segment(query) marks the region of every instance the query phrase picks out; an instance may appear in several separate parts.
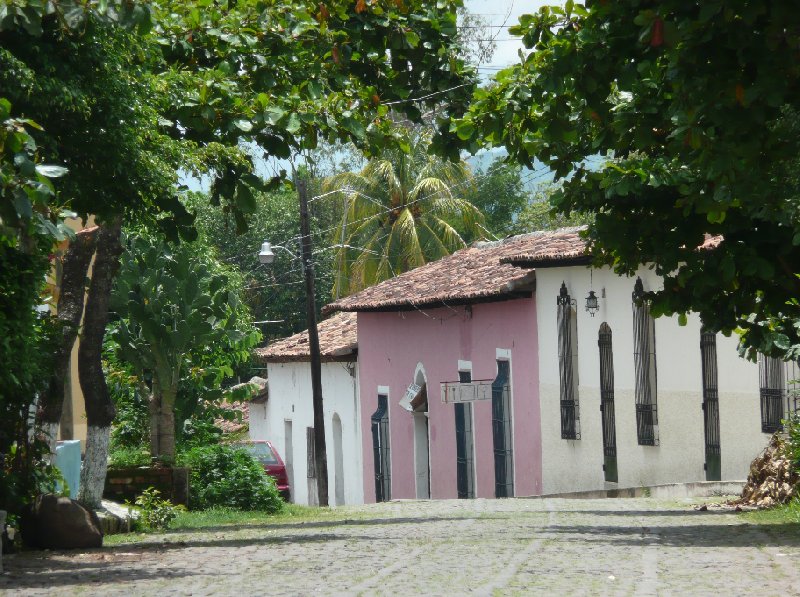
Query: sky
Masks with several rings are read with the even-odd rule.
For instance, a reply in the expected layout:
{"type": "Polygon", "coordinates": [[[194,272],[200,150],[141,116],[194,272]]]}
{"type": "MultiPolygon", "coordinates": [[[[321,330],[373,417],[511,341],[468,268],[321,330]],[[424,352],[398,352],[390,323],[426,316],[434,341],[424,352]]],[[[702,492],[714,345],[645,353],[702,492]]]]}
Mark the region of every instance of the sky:
{"type": "MultiPolygon", "coordinates": [[[[508,28],[518,23],[520,15],[534,13],[543,5],[563,4],[561,0],[465,0],[465,5],[470,13],[481,16],[489,22],[491,33],[496,42],[496,48],[491,61],[478,67],[482,78],[488,79],[500,69],[519,62],[519,51],[524,49],[520,39],[509,34],[508,28]]],[[[539,162],[535,160],[533,171],[524,173],[523,179],[530,190],[536,189],[537,184],[549,182],[553,178],[539,162]]],[[[475,156],[466,159],[474,168],[485,168],[493,159],[504,154],[504,150],[481,151],[475,156]]]]}
{"type": "Polygon", "coordinates": [[[490,22],[492,34],[496,40],[496,51],[490,63],[483,66],[482,72],[488,73],[517,62],[518,58],[518,51],[523,48],[519,39],[508,34],[508,27],[517,24],[520,15],[537,12],[540,7],[545,5],[562,4],[561,0],[465,0],[465,7],[473,14],[480,15],[490,22]]]}

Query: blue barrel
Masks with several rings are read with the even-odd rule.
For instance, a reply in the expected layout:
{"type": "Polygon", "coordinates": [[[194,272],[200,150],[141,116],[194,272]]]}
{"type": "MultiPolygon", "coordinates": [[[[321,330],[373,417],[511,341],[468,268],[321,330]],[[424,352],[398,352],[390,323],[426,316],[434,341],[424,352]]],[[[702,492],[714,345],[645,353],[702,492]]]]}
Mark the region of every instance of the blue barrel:
{"type": "MultiPolygon", "coordinates": [[[[55,466],[59,469],[69,488],[69,497],[73,499],[77,497],[79,487],[81,463],[81,451],[80,440],[68,440],[57,442],[56,451],[55,466]]],[[[59,492],[63,489],[59,486],[59,492]]]]}

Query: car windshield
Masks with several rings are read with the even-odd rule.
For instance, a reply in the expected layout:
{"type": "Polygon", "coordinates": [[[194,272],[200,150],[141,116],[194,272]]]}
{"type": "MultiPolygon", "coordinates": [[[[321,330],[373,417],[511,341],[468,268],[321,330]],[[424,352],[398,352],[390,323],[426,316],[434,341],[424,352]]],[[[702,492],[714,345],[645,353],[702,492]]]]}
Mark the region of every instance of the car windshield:
{"type": "Polygon", "coordinates": [[[233,444],[234,447],[246,449],[257,461],[263,464],[278,464],[278,461],[274,453],[268,444],[259,442],[260,443],[241,443],[233,444]]]}

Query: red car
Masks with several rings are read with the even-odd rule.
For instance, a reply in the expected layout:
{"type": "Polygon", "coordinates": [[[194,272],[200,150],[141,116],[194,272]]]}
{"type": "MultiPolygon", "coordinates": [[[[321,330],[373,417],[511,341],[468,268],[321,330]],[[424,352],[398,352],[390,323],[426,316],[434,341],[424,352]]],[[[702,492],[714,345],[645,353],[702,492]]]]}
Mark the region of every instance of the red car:
{"type": "Polygon", "coordinates": [[[290,499],[290,488],[285,464],[271,442],[267,440],[246,440],[248,441],[232,442],[231,446],[247,450],[263,467],[266,473],[275,480],[278,489],[284,499],[288,502],[290,499]]]}

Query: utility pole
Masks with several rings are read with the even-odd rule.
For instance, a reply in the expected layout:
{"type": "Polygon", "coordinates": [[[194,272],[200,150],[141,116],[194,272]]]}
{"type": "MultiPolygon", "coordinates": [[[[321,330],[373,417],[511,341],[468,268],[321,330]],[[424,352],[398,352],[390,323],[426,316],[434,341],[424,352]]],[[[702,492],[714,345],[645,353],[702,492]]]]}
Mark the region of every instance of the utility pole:
{"type": "Polygon", "coordinates": [[[321,358],[316,316],[314,278],[307,196],[307,188],[305,179],[297,177],[296,182],[300,207],[301,249],[301,254],[305,279],[307,320],[310,357],[312,394],[314,421],[314,431],[315,463],[317,478],[318,505],[326,508],[329,504],[328,495],[328,481],[324,417],[321,375],[321,358]]]}

